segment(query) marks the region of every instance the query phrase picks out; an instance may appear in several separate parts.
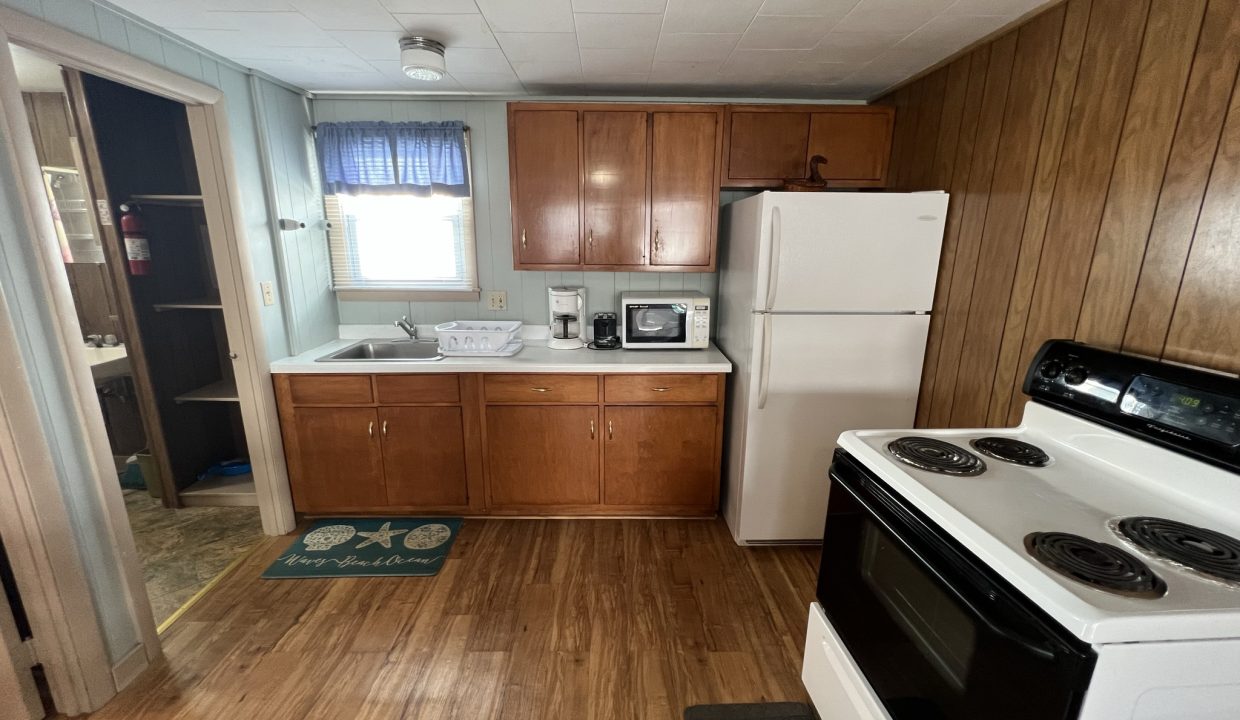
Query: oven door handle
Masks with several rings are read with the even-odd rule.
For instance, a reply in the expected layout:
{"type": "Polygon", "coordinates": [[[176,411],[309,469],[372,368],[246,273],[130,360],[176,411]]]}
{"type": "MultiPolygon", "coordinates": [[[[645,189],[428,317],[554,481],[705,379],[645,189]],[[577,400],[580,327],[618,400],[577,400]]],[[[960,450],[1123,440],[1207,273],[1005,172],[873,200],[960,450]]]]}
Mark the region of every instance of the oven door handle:
{"type": "MultiPolygon", "coordinates": [[[[1003,626],[988,615],[979,604],[966,597],[959,587],[947,578],[920,552],[894,529],[888,519],[846,481],[841,480],[835,473],[831,473],[832,483],[843,487],[866,511],[875,520],[919,562],[925,570],[936,578],[942,586],[949,592],[975,617],[991,632],[1018,645],[1027,651],[1047,660],[1054,660],[1057,656],[1055,648],[1047,644],[1044,639],[1030,638],[1013,629],[1003,626]]],[[[996,600],[992,595],[988,600],[996,600]]]]}

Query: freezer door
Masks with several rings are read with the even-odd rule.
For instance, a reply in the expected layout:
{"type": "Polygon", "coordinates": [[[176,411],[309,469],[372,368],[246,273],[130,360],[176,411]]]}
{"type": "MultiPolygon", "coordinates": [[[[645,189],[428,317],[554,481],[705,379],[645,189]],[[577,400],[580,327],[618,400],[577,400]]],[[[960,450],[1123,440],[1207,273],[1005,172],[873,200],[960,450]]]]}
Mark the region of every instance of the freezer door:
{"type": "Polygon", "coordinates": [[[932,304],[948,202],[946,193],[836,193],[764,193],[755,289],[755,309],[779,312],[885,312],[928,311],[932,304]]]}
{"type": "Polygon", "coordinates": [[[729,519],[735,538],[742,543],[774,541],[820,541],[825,523],[829,465],[838,435],[845,430],[912,427],[930,317],[923,315],[761,315],[754,324],[753,364],[746,417],[730,417],[729,422],[745,422],[744,451],[729,458],[730,472],[740,471],[739,478],[729,478],[729,486],[739,487],[739,520],[729,519]]]}

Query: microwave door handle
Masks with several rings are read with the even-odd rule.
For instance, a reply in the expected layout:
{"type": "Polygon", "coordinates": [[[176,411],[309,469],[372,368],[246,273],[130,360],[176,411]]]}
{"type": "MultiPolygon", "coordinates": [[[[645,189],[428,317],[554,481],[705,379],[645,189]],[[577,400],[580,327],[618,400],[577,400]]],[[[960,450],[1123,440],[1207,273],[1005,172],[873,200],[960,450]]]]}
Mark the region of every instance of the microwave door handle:
{"type": "Polygon", "coordinates": [[[1043,640],[1030,638],[995,621],[979,604],[974,602],[963,593],[957,585],[951,582],[911,544],[893,528],[884,515],[845,482],[841,482],[833,472],[831,476],[833,484],[844,488],[865,509],[866,513],[882,526],[892,538],[896,540],[920,563],[924,570],[932,575],[939,581],[940,585],[953,595],[968,611],[993,633],[1018,645],[1027,651],[1047,660],[1054,660],[1058,653],[1043,640]]]}
{"type": "Polygon", "coordinates": [[[780,207],[772,207],[771,224],[771,242],[769,251],[768,264],[766,311],[774,310],[779,276],[778,269],[782,247],[782,219],[780,207]]]}

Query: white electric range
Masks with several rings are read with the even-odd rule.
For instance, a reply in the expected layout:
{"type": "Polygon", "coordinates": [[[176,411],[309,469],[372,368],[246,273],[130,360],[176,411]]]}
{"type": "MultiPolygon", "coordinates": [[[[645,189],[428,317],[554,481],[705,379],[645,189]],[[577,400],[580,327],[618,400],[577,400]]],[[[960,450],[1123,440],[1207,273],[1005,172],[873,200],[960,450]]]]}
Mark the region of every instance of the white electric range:
{"type": "Polygon", "coordinates": [[[855,431],[842,434],[831,474],[832,481],[817,601],[811,609],[802,678],[823,718],[1062,719],[1219,719],[1240,717],[1240,432],[1240,379],[1113,353],[1062,340],[1045,344],[1026,377],[1025,389],[1032,397],[1020,426],[1012,429],[855,431]]]}

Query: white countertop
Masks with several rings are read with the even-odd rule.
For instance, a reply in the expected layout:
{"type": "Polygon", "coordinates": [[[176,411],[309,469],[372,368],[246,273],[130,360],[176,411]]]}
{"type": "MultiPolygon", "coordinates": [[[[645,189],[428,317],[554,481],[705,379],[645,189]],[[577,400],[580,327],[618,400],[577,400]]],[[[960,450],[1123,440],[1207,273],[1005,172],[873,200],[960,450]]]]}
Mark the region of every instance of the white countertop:
{"type": "Polygon", "coordinates": [[[115,346],[103,347],[86,346],[84,349],[91,368],[93,377],[96,382],[101,382],[130,374],[130,365],[124,344],[115,346]]]}
{"type": "Polygon", "coordinates": [[[295,356],[275,361],[270,365],[271,373],[348,373],[371,374],[394,373],[644,373],[730,373],[733,366],[714,344],[709,349],[660,351],[644,350],[619,350],[601,351],[587,349],[565,350],[548,349],[545,338],[525,337],[525,347],[513,357],[448,357],[435,361],[369,361],[317,362],[319,358],[355,343],[358,339],[392,337],[385,329],[368,326],[361,326],[373,332],[360,338],[342,326],[341,334],[353,336],[327,343],[295,356]]]}

